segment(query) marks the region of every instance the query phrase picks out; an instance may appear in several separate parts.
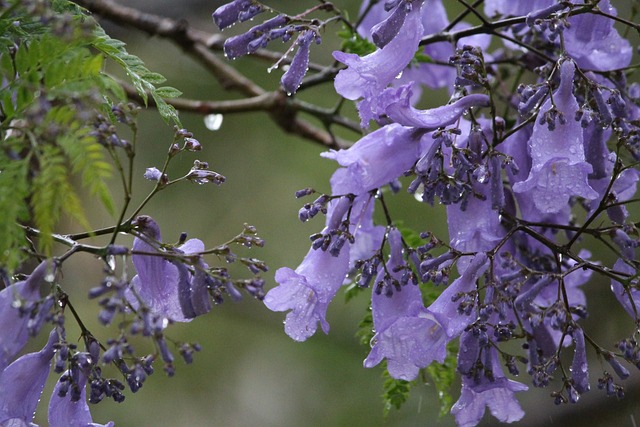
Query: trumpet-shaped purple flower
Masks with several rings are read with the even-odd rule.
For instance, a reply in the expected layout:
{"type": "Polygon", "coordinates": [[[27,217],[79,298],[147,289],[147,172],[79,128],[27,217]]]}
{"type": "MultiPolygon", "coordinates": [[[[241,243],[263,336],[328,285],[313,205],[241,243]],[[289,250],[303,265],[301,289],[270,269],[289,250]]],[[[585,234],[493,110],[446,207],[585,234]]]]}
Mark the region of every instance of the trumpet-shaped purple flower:
{"type": "Polygon", "coordinates": [[[26,354],[16,360],[0,372],[0,426],[33,426],[32,421],[50,370],[51,363],[55,350],[54,346],[58,341],[58,335],[55,329],[50,334],[47,343],[43,349],[38,352],[26,354]]]}
{"type": "MultiPolygon", "coordinates": [[[[581,14],[567,19],[571,25],[564,33],[564,42],[568,53],[576,62],[579,67],[590,70],[605,71],[623,68],[630,64],[633,52],[630,42],[622,37],[614,27],[614,20],[607,17],[594,14],[581,14]]],[[[598,8],[605,13],[613,16],[617,15],[616,9],[610,5],[609,0],[603,0],[598,3],[598,8]]]]}
{"type": "MultiPolygon", "coordinates": [[[[440,323],[430,316],[423,305],[421,292],[417,286],[408,284],[393,292],[390,296],[384,293],[372,292],[372,311],[375,331],[371,350],[364,362],[365,367],[370,368],[380,363],[386,357],[388,371],[391,376],[398,379],[409,380],[415,379],[420,369],[435,361],[443,362],[446,355],[446,346],[448,339],[440,323]]],[[[400,280],[402,272],[394,272],[395,268],[403,264],[401,237],[398,229],[392,229],[388,235],[391,253],[386,269],[393,278],[400,280]]],[[[379,275],[378,281],[383,280],[379,275]]]]}
{"type": "MultiPolygon", "coordinates": [[[[159,246],[161,242],[161,236],[158,224],[151,218],[147,216],[139,216],[136,221],[141,237],[134,238],[132,260],[138,274],[130,281],[135,295],[131,293],[127,296],[134,307],[139,305],[137,298],[151,309],[153,313],[175,321],[188,321],[197,316],[210,311],[211,307],[207,290],[207,276],[203,273],[208,267],[199,257],[194,265],[197,272],[194,276],[181,261],[170,261],[160,255],[159,246]]],[[[176,249],[177,253],[196,256],[204,250],[204,243],[197,239],[190,239],[176,249]]]]}
{"type": "Polygon", "coordinates": [[[70,372],[65,373],[57,383],[52,394],[48,410],[48,417],[49,427],[113,427],[115,423],[111,421],[105,424],[94,423],[86,399],[86,388],[87,378],[86,373],[80,370],[80,374],[75,384],[70,386],[77,387],[80,392],[78,400],[73,400],[71,395],[63,390],[68,387],[68,383],[62,379],[70,372]]]}
{"type": "Polygon", "coordinates": [[[527,193],[541,213],[557,213],[566,208],[570,197],[578,196],[591,200],[598,196],[597,192],[589,186],[587,178],[593,167],[585,161],[583,135],[581,125],[574,120],[578,105],[572,92],[575,66],[571,60],[565,60],[561,66],[560,86],[553,95],[556,110],[552,109],[551,101],[547,100],[540,109],[540,117],[553,111],[558,117],[549,117],[546,124],[536,122],[529,144],[532,164],[528,180],[513,184],[513,190],[518,193],[527,193]],[[552,131],[557,119],[559,125],[552,131]]]}
{"type": "Polygon", "coordinates": [[[487,406],[492,415],[502,422],[511,423],[519,420],[525,415],[515,396],[515,392],[524,391],[528,389],[526,385],[506,378],[498,360],[497,351],[494,347],[485,347],[485,351],[488,355],[484,361],[484,375],[472,376],[463,375],[461,396],[453,406],[451,412],[454,416],[459,427],[472,427],[478,424],[483,416],[487,406]]]}
{"type": "MultiPolygon", "coordinates": [[[[285,332],[293,339],[297,341],[303,341],[316,333],[318,322],[325,333],[329,332],[329,325],[326,319],[326,312],[328,305],[343,284],[349,270],[350,256],[350,243],[347,239],[336,255],[330,251],[311,248],[300,265],[294,270],[284,267],[276,271],[275,279],[278,285],[267,293],[264,299],[265,306],[274,311],[291,311],[287,314],[285,322],[285,332]]],[[[347,211],[351,205],[347,198],[343,198],[337,201],[330,203],[327,214],[327,230],[337,229],[347,211]]],[[[353,216],[356,221],[358,215],[353,216]]],[[[358,212],[357,208],[353,211],[358,212]]]]}
{"type": "Polygon", "coordinates": [[[325,318],[328,305],[344,282],[349,263],[349,244],[342,248],[339,256],[335,257],[327,251],[310,249],[304,260],[295,271],[289,268],[282,268],[276,271],[275,280],[280,285],[266,293],[264,304],[273,311],[283,311],[292,310],[286,315],[285,326],[285,332],[293,339],[297,341],[303,341],[316,333],[318,322],[326,334],[329,330],[329,325],[325,318]]]}
{"type": "Polygon", "coordinates": [[[26,305],[34,303],[40,299],[40,287],[45,281],[45,277],[48,270],[54,268],[46,261],[39,264],[29,277],[26,280],[18,282],[0,291],[0,325],[2,325],[2,334],[0,334],[0,370],[4,369],[18,352],[24,347],[29,338],[29,330],[28,326],[30,318],[28,313],[21,313],[20,306],[16,308],[14,303],[18,303],[26,305]]]}
{"type": "Polygon", "coordinates": [[[338,170],[332,179],[332,185],[335,194],[362,194],[386,184],[400,176],[409,169],[420,156],[424,148],[426,138],[422,138],[422,132],[396,124],[392,124],[381,128],[365,136],[350,148],[322,153],[323,157],[335,160],[346,169],[344,171],[338,170]]]}
{"type": "Polygon", "coordinates": [[[413,58],[423,32],[421,13],[423,0],[415,0],[409,3],[411,7],[397,35],[382,48],[364,57],[356,55],[337,51],[333,53],[335,59],[345,64],[348,68],[339,72],[335,79],[335,87],[337,92],[344,97],[351,100],[363,99],[358,104],[362,127],[367,127],[370,120],[379,118],[384,112],[385,103],[380,104],[381,95],[386,87],[400,74],[413,58]]]}
{"type": "Polygon", "coordinates": [[[426,110],[420,110],[413,108],[410,104],[410,94],[411,90],[409,86],[405,86],[399,89],[400,92],[405,92],[406,96],[399,96],[397,100],[389,104],[386,108],[386,114],[395,122],[402,125],[415,127],[427,130],[434,130],[454,123],[466,112],[473,107],[485,107],[489,106],[489,96],[482,94],[473,94],[465,96],[450,104],[426,110]]]}

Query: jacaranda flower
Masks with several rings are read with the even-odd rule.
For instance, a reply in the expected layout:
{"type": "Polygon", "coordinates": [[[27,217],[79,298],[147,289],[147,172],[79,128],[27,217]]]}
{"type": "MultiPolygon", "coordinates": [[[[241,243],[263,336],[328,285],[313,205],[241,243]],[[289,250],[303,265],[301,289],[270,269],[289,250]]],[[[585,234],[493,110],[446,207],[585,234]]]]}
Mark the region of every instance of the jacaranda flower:
{"type": "Polygon", "coordinates": [[[48,271],[54,268],[51,264],[45,261],[39,264],[29,277],[25,280],[16,283],[0,291],[0,325],[2,325],[2,331],[0,334],[0,370],[4,369],[14,357],[25,345],[30,337],[28,325],[30,319],[26,309],[22,314],[20,308],[15,305],[27,305],[32,304],[40,300],[40,286],[45,283],[45,277],[48,271]]]}
{"type": "Polygon", "coordinates": [[[54,346],[58,341],[58,335],[55,329],[50,334],[47,344],[41,351],[24,355],[16,360],[0,372],[0,425],[8,427],[34,426],[33,421],[36,409],[49,374],[51,363],[55,350],[54,346]]]}
{"type": "Polygon", "coordinates": [[[133,291],[127,296],[135,308],[141,302],[149,308],[153,313],[175,321],[188,321],[197,316],[208,312],[211,308],[207,290],[206,275],[201,273],[209,267],[201,260],[198,254],[205,250],[203,242],[197,239],[191,239],[169,252],[161,251],[161,236],[158,224],[151,218],[147,216],[139,216],[135,222],[141,236],[134,238],[132,253],[133,263],[138,274],[130,281],[133,291]],[[184,262],[175,256],[192,256],[195,260],[192,267],[200,272],[195,274],[191,272],[184,262]],[[169,259],[161,255],[166,254],[169,259]],[[169,258],[173,254],[175,258],[169,258]]]}

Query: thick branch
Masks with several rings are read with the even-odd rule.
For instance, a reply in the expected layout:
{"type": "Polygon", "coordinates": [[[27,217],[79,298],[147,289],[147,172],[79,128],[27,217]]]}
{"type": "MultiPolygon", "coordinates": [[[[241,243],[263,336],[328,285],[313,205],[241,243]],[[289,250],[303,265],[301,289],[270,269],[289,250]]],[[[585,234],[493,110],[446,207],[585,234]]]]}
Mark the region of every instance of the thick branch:
{"type": "MultiPolygon", "coordinates": [[[[266,92],[261,95],[245,99],[218,101],[204,101],[180,98],[170,98],[164,100],[180,111],[201,114],[225,114],[242,113],[252,111],[264,111],[270,114],[276,123],[285,131],[320,144],[331,149],[347,148],[350,144],[296,117],[297,111],[307,111],[316,115],[322,120],[327,113],[315,111],[306,107],[306,105],[287,97],[282,91],[266,92]]],[[[119,82],[130,99],[143,105],[144,101],[134,87],[124,82],[119,82]]],[[[341,117],[331,118],[332,122],[357,132],[357,125],[341,117]]],[[[149,96],[147,100],[148,105],[155,106],[153,98],[149,96]]]]}
{"type": "MultiPolygon", "coordinates": [[[[219,81],[223,88],[228,90],[235,89],[250,99],[234,101],[203,101],[180,99],[167,99],[167,102],[179,110],[203,114],[216,113],[230,113],[262,110],[269,113],[278,125],[286,131],[321,144],[329,148],[343,148],[348,145],[343,141],[339,141],[330,133],[316,127],[296,117],[299,111],[304,111],[317,116],[318,110],[305,108],[294,99],[288,98],[281,91],[269,92],[244,76],[213,53],[212,49],[221,50],[225,38],[191,28],[186,22],[147,13],[115,3],[111,0],[74,0],[77,4],[98,15],[122,25],[128,25],[147,33],[169,39],[196,59],[219,81]]],[[[139,95],[129,85],[122,85],[130,98],[140,101],[139,95]]],[[[350,122],[345,119],[333,122],[354,130],[350,122]]],[[[324,122],[327,117],[325,113],[317,117],[324,122]]],[[[149,105],[154,105],[151,99],[149,105]]]]}

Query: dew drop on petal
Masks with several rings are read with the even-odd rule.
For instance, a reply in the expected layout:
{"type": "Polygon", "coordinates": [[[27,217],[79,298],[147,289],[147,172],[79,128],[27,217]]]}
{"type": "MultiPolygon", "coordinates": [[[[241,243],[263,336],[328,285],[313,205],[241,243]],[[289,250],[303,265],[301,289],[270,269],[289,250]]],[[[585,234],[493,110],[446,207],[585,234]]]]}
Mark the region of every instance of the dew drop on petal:
{"type": "Polygon", "coordinates": [[[221,114],[209,114],[204,117],[204,123],[207,129],[212,131],[216,131],[219,130],[222,124],[223,120],[223,115],[221,114]]]}

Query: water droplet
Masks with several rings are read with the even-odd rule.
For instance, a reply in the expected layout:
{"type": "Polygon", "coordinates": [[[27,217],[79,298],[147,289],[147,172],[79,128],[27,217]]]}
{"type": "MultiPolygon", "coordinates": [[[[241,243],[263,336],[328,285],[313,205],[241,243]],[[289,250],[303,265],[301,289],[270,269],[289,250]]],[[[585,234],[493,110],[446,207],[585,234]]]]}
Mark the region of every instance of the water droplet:
{"type": "Polygon", "coordinates": [[[45,275],[44,280],[47,282],[52,283],[55,279],[55,275],[51,272],[49,272],[45,275]]]}
{"type": "Polygon", "coordinates": [[[223,115],[221,114],[209,114],[204,117],[204,123],[207,129],[212,130],[210,131],[215,131],[219,130],[222,124],[223,120],[223,115]]]}

